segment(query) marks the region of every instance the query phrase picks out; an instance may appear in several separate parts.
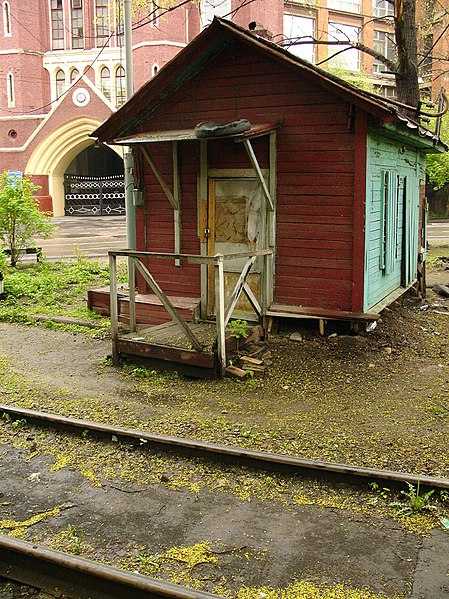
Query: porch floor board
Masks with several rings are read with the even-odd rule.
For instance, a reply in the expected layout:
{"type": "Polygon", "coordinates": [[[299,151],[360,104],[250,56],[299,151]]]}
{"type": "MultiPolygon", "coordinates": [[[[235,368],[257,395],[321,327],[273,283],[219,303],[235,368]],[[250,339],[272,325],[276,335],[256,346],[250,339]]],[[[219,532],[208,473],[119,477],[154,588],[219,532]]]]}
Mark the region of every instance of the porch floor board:
{"type": "MultiPolygon", "coordinates": [[[[158,345],[182,349],[191,350],[191,345],[180,326],[175,322],[172,321],[162,324],[142,329],[132,333],[119,333],[120,339],[126,339],[132,341],[138,341],[150,345],[158,345]]],[[[201,322],[199,323],[187,323],[190,329],[198,340],[203,346],[203,352],[213,354],[213,345],[216,339],[216,323],[201,322]]]]}

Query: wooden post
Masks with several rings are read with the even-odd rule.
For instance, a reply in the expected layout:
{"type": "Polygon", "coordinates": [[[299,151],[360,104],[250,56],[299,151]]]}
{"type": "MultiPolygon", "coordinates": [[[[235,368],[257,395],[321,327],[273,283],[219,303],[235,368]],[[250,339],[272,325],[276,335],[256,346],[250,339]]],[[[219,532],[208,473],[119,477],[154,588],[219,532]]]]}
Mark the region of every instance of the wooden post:
{"type": "MultiPolygon", "coordinates": [[[[207,255],[212,257],[215,253],[215,180],[210,179],[208,185],[207,225],[208,234],[207,237],[207,255]]],[[[215,272],[214,274],[215,267],[212,265],[208,266],[207,283],[207,317],[213,316],[215,309],[214,303],[216,292],[216,287],[214,291],[215,272]]]]}
{"type": "Polygon", "coordinates": [[[222,255],[218,254],[216,256],[216,279],[215,283],[216,291],[216,314],[217,336],[217,346],[219,375],[220,377],[224,376],[226,365],[225,327],[225,295],[224,272],[224,259],[222,255]]]}
{"type": "Polygon", "coordinates": [[[118,306],[117,285],[116,262],[116,256],[109,254],[110,285],[110,308],[111,326],[112,348],[112,357],[114,365],[119,365],[119,359],[117,347],[118,335],[118,306]]]}
{"type": "MultiPolygon", "coordinates": [[[[207,140],[200,140],[200,160],[198,186],[198,232],[200,240],[201,256],[208,256],[206,231],[207,227],[208,178],[208,162],[207,153],[208,151],[207,140]]],[[[207,291],[208,277],[208,266],[202,263],[200,268],[201,274],[201,297],[200,312],[201,318],[205,320],[207,317],[208,289],[207,291]]]]}
{"type": "Polygon", "coordinates": [[[130,332],[136,332],[136,303],[135,298],[136,294],[135,283],[135,267],[133,261],[129,256],[128,261],[128,268],[129,290],[129,305],[130,327],[130,332]]]}
{"type": "MultiPolygon", "coordinates": [[[[175,254],[181,254],[181,234],[182,230],[181,217],[180,184],[179,162],[178,155],[178,143],[174,140],[172,149],[173,159],[173,195],[177,206],[174,210],[174,250],[175,254]]],[[[181,267],[182,263],[180,259],[175,259],[175,266],[181,267]]]]}
{"type": "Polygon", "coordinates": [[[261,186],[268,206],[270,210],[274,210],[273,202],[270,193],[263,175],[262,171],[258,162],[252,146],[249,139],[244,139],[243,143],[251,162],[254,170],[261,186]]]}
{"type": "MultiPolygon", "coordinates": [[[[270,134],[269,147],[270,162],[269,181],[270,194],[274,209],[267,212],[267,242],[266,247],[271,248],[274,252],[276,245],[276,214],[277,174],[277,153],[276,144],[277,136],[275,130],[270,134]]],[[[274,298],[274,283],[275,267],[274,254],[265,257],[265,268],[266,278],[265,282],[266,306],[268,310],[274,298]]]]}

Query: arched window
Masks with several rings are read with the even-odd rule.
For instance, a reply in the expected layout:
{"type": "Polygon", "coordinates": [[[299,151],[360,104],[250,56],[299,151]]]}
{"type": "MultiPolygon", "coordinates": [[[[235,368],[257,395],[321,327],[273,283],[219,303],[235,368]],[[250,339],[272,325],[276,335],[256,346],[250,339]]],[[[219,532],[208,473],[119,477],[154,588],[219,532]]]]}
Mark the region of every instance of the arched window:
{"type": "Polygon", "coordinates": [[[121,106],[126,100],[125,72],[124,68],[121,66],[119,66],[116,71],[115,76],[115,82],[116,104],[117,106],[121,106]]]}
{"type": "Polygon", "coordinates": [[[10,7],[9,2],[5,1],[4,3],[3,1],[3,17],[4,35],[9,37],[10,35],[11,37],[11,22],[10,7]]]}
{"type": "Polygon", "coordinates": [[[79,77],[79,72],[75,67],[70,73],[70,83],[73,84],[79,77]]]}
{"type": "Polygon", "coordinates": [[[159,70],[159,66],[156,64],[154,64],[152,68],[152,76],[155,76],[158,72],[159,70]]]}
{"type": "Polygon", "coordinates": [[[15,107],[15,95],[14,80],[14,76],[12,73],[8,73],[7,78],[7,97],[8,107],[15,107]]]}
{"type": "Polygon", "coordinates": [[[62,69],[58,69],[58,70],[55,77],[56,83],[56,97],[58,98],[64,94],[66,87],[65,73],[62,69]]]}
{"type": "Polygon", "coordinates": [[[100,88],[103,94],[109,99],[111,98],[111,89],[110,72],[109,68],[105,67],[103,67],[100,71],[100,88]]]}

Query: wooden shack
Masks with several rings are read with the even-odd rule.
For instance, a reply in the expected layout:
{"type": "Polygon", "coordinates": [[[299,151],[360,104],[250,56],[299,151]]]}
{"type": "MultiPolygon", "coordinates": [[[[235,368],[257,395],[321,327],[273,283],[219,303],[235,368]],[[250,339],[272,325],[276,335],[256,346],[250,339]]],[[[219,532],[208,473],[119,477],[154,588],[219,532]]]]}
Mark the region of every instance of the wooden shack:
{"type": "MultiPolygon", "coordinates": [[[[156,324],[173,319],[172,308],[184,310],[181,320],[212,321],[238,317],[266,322],[268,318],[317,318],[321,324],[334,318],[355,322],[374,321],[383,308],[424,277],[424,209],[425,153],[443,150],[435,135],[404,116],[390,103],[354,87],[299,58],[280,47],[220,18],[210,25],[93,134],[102,142],[126,145],[133,149],[136,205],[137,253],[132,254],[140,274],[136,307],[130,321],[156,324]],[[212,127],[207,134],[195,127],[202,122],[231,123],[245,118],[250,124],[246,131],[235,133],[212,127]]],[[[118,298],[118,312],[126,319],[128,298],[118,298]]],[[[91,308],[101,304],[100,294],[91,296],[91,308]]],[[[200,344],[190,339],[189,351],[199,351],[200,344]]],[[[226,360],[220,351],[221,370],[226,360]]],[[[123,353],[134,353],[129,344],[123,353]]]]}

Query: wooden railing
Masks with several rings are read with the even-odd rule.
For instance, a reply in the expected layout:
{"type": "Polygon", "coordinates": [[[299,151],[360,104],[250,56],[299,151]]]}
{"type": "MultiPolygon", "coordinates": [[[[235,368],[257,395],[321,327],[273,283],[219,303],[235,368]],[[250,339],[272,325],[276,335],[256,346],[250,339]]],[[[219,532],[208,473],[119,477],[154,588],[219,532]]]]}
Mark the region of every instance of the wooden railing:
{"type": "MultiPolygon", "coordinates": [[[[110,306],[112,341],[112,350],[114,363],[118,362],[117,342],[119,333],[118,318],[117,267],[117,257],[128,257],[128,265],[129,281],[134,281],[137,269],[151,290],[155,294],[171,317],[179,326],[193,348],[198,352],[202,351],[203,347],[187,323],[180,315],[142,260],[150,258],[175,260],[179,265],[183,260],[190,264],[211,265],[215,267],[215,302],[217,341],[217,350],[220,374],[223,374],[226,364],[225,329],[234,311],[240,296],[244,293],[260,320],[263,315],[265,302],[260,303],[249,286],[248,277],[256,261],[257,257],[262,256],[264,261],[263,273],[267,272],[267,261],[272,254],[272,250],[268,249],[232,254],[217,254],[213,256],[202,256],[190,254],[183,254],[148,252],[140,252],[129,250],[109,251],[110,279],[110,306]],[[225,300],[225,265],[227,261],[247,258],[235,286],[231,294],[227,306],[225,300]]],[[[129,285],[129,299],[130,331],[134,332],[136,328],[136,291],[134,285],[129,285]]],[[[262,284],[262,296],[264,287],[262,284]]]]}

